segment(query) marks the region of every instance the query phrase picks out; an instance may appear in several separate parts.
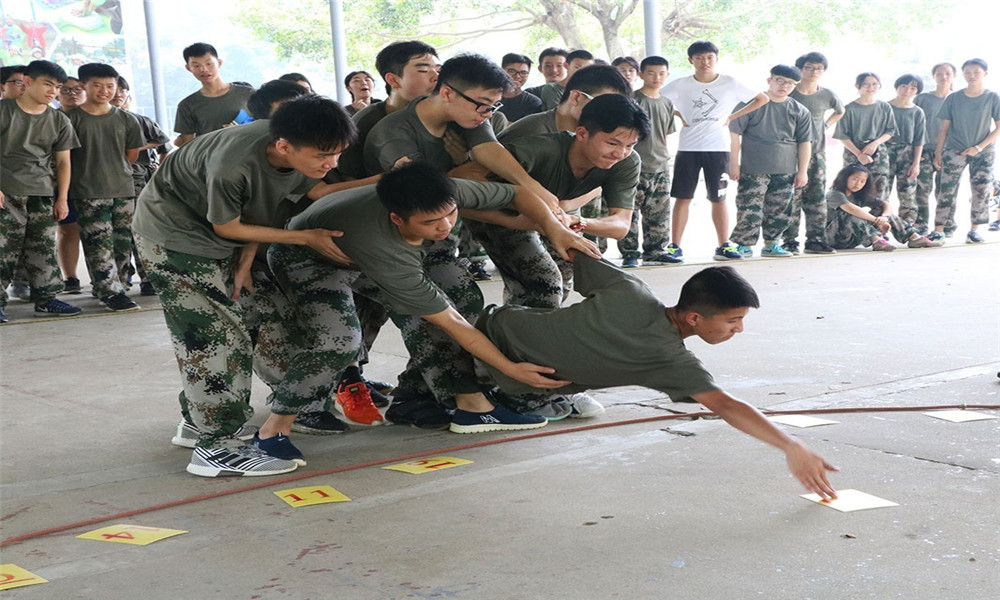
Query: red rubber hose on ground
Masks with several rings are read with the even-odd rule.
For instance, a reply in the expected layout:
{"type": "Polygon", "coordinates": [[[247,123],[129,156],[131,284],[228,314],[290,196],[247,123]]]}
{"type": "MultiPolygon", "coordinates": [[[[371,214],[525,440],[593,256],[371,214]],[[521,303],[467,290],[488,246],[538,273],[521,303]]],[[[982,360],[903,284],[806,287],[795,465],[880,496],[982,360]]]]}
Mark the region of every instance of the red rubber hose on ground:
{"type": "MultiPolygon", "coordinates": [[[[581,426],[555,429],[481,441],[349,465],[321,471],[304,473],[275,479],[270,477],[264,482],[187,498],[31,532],[0,541],[1,547],[56,533],[183,505],[312,478],[391,463],[403,462],[415,459],[504,443],[604,428],[668,420],[715,416],[711,411],[696,412],[665,415],[599,423],[581,426]]],[[[918,407],[846,408],[814,409],[794,411],[779,411],[761,410],[766,415],[853,413],[880,412],[907,412],[958,409],[1000,410],[1000,405],[962,405],[922,406],[918,407]]]]}

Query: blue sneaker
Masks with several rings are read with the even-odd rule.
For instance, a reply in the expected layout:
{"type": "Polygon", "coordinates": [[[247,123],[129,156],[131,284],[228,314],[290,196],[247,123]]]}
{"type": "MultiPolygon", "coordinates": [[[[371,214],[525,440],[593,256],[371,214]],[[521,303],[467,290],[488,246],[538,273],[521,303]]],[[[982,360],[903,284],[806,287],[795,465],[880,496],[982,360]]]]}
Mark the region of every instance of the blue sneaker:
{"type": "Polygon", "coordinates": [[[624,268],[634,268],[638,267],[638,260],[639,258],[638,253],[627,252],[622,258],[621,267],[624,268]]]}
{"type": "Polygon", "coordinates": [[[988,227],[988,231],[995,232],[1000,231],[1000,220],[996,220],[996,221],[991,222],[988,227]]]}
{"type": "Polygon", "coordinates": [[[761,252],[761,257],[789,257],[794,256],[794,254],[786,250],[776,243],[772,243],[764,247],[761,252]]]}
{"type": "Polygon", "coordinates": [[[742,257],[753,257],[753,249],[750,247],[742,245],[738,245],[737,250],[742,257]]]}
{"type": "Polygon", "coordinates": [[[975,230],[970,230],[967,235],[966,243],[971,243],[973,244],[978,243],[982,243],[986,240],[975,230]]]}
{"type": "Polygon", "coordinates": [[[5,323],[9,322],[9,318],[5,312],[5,307],[0,307],[0,323],[5,323]]]}
{"type": "Polygon", "coordinates": [[[35,304],[34,309],[35,316],[51,316],[55,317],[72,316],[82,312],[82,308],[65,303],[55,298],[50,299],[35,304]]]}
{"type": "Polygon", "coordinates": [[[927,237],[932,241],[940,241],[944,240],[946,236],[945,236],[943,232],[936,231],[932,231],[927,237]]]}
{"type": "Polygon", "coordinates": [[[547,419],[542,416],[520,414],[507,409],[500,405],[496,405],[491,411],[482,413],[472,412],[459,409],[455,411],[449,427],[450,431],[456,433],[480,433],[494,431],[509,431],[535,429],[543,427],[548,423],[547,419]]]}
{"type": "Polygon", "coordinates": [[[682,250],[678,245],[671,243],[667,246],[665,254],[661,256],[667,263],[676,264],[682,263],[684,259],[682,250]]]}
{"type": "Polygon", "coordinates": [[[717,248],[712,259],[719,261],[734,260],[739,260],[743,258],[743,256],[739,251],[737,246],[731,242],[726,242],[725,244],[717,248]]]}
{"type": "Polygon", "coordinates": [[[265,439],[260,439],[259,434],[255,434],[250,444],[270,457],[293,462],[299,466],[304,466],[307,464],[302,454],[291,442],[288,436],[281,434],[265,439]]]}

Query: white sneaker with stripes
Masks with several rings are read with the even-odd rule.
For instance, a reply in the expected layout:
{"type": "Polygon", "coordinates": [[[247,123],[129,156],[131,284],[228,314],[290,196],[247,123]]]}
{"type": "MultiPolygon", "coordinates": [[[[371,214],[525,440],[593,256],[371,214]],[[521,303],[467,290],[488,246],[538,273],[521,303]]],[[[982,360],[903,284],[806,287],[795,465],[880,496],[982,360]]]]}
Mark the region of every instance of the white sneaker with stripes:
{"type": "Polygon", "coordinates": [[[243,444],[236,440],[225,440],[215,447],[207,448],[195,447],[191,460],[186,469],[189,473],[205,477],[230,476],[234,477],[275,475],[290,472],[296,469],[298,465],[293,461],[274,458],[255,447],[243,444]]]}

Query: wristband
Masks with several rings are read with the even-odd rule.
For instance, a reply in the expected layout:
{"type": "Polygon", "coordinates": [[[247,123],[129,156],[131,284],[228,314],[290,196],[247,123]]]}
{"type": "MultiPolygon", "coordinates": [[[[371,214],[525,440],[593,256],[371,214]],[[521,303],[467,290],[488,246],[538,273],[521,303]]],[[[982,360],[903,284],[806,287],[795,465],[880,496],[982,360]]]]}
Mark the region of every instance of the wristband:
{"type": "Polygon", "coordinates": [[[584,231],[587,227],[588,223],[587,219],[581,216],[579,218],[579,222],[575,224],[570,227],[571,231],[580,232],[584,231]]]}

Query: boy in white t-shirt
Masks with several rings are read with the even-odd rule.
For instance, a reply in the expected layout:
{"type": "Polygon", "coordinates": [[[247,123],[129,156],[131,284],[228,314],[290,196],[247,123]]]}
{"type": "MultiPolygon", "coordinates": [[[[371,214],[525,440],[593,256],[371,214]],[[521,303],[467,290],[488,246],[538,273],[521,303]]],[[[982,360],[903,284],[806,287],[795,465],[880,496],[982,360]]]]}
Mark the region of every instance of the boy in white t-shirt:
{"type": "Polygon", "coordinates": [[[682,263],[683,255],[680,246],[688,218],[689,207],[698,183],[699,172],[704,171],[709,200],[712,204],[712,217],[719,244],[713,257],[717,260],[734,260],[742,258],[736,246],[728,240],[729,228],[728,211],[724,201],[727,181],[723,178],[729,166],[730,137],[728,127],[730,122],[761,107],[769,101],[765,93],[756,93],[730,76],[716,73],[715,68],[718,58],[718,47],[707,41],[697,41],[688,48],[688,61],[696,68],[693,76],[675,80],[662,89],[661,94],[671,101],[686,126],[681,130],[678,151],[675,159],[674,174],[670,195],[675,198],[671,234],[672,240],[665,252],[682,263]],[[747,102],[746,106],[737,112],[732,111],[740,102],[747,102]]]}

